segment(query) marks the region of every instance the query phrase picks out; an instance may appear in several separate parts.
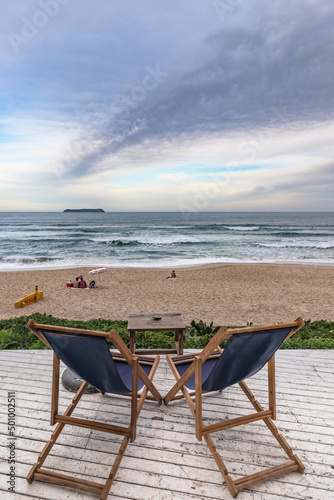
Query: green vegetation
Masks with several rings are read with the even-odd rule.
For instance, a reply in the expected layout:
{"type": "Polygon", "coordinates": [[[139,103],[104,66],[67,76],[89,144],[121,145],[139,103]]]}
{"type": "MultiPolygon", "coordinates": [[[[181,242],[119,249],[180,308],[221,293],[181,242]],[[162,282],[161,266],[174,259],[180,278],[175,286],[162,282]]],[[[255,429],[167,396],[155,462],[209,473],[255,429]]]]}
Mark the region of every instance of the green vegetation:
{"type": "MultiPolygon", "coordinates": [[[[102,319],[97,319],[85,321],[79,321],[56,318],[50,315],[34,314],[33,315],[4,320],[0,320],[0,349],[43,349],[48,348],[27,329],[26,325],[29,319],[33,318],[36,322],[40,323],[101,331],[108,331],[112,328],[116,329],[127,345],[129,345],[129,334],[126,321],[114,321],[102,319]]],[[[289,340],[285,342],[281,348],[290,349],[334,349],[334,322],[322,321],[307,321],[304,327],[289,340]]],[[[211,323],[208,327],[203,321],[197,323],[193,321],[190,328],[186,330],[184,348],[195,349],[202,349],[219,329],[211,323]]],[[[136,348],[174,348],[174,332],[153,332],[148,331],[136,334],[136,348]]]]}
{"type": "Polygon", "coordinates": [[[208,327],[201,319],[197,324],[194,320],[191,322],[191,326],[190,333],[191,337],[207,335],[212,336],[219,330],[219,326],[215,327],[213,327],[213,323],[212,321],[208,327]]]}
{"type": "Polygon", "coordinates": [[[50,315],[36,313],[29,316],[23,316],[7,320],[0,320],[0,349],[47,349],[48,347],[32,333],[27,329],[26,324],[30,318],[34,319],[37,323],[62,326],[99,331],[109,331],[113,328],[116,329],[125,342],[129,345],[129,333],[127,330],[127,322],[121,321],[113,321],[101,319],[97,319],[85,321],[79,321],[56,318],[50,315]]]}
{"type": "Polygon", "coordinates": [[[304,327],[297,332],[293,337],[285,342],[281,348],[290,349],[334,349],[334,322],[330,322],[325,320],[321,320],[312,322],[309,320],[305,322],[304,327]]]}

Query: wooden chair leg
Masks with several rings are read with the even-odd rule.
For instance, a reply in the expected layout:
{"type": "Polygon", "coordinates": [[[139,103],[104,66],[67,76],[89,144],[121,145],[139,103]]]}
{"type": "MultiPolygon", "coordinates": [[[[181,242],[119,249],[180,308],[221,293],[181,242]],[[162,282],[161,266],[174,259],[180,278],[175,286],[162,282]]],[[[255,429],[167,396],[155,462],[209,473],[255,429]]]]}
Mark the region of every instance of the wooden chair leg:
{"type": "MultiPolygon", "coordinates": [[[[117,456],[114,462],[110,473],[108,479],[104,485],[96,482],[83,480],[75,477],[51,471],[47,469],[43,469],[42,466],[56,441],[67,422],[59,422],[52,434],[50,439],[46,444],[40,454],[36,463],[31,469],[26,479],[29,483],[33,483],[34,479],[58,485],[77,489],[98,495],[101,500],[105,500],[107,497],[114,480],[130,439],[130,435],[124,436],[117,456]]],[[[64,414],[68,417],[72,414],[88,384],[84,382],[78,391],[64,414]]],[[[134,415],[132,423],[136,424],[134,415]]]]}
{"type": "Polygon", "coordinates": [[[228,487],[230,492],[234,498],[237,496],[240,490],[248,487],[256,483],[260,482],[289,473],[289,472],[296,471],[303,473],[305,468],[301,461],[294,453],[282,435],[280,435],[276,427],[270,418],[266,417],[263,420],[290,459],[290,460],[279,465],[265,469],[256,473],[244,476],[234,481],[229,474],[226,467],[215,446],[210,435],[206,434],[203,435],[213,457],[228,487]]]}
{"type": "Polygon", "coordinates": [[[204,435],[204,438],[209,448],[218,467],[228,487],[230,492],[234,499],[238,494],[238,490],[235,485],[234,481],[232,479],[229,475],[226,467],[221,457],[217,451],[215,446],[210,435],[204,435]]]}
{"type": "Polygon", "coordinates": [[[136,436],[136,425],[138,417],[148,393],[149,388],[155,396],[151,398],[159,401],[161,405],[162,399],[160,394],[153,385],[152,380],[157,368],[159,361],[159,355],[154,362],[149,377],[140,366],[137,359],[135,359],[132,376],[133,392],[131,395],[131,418],[129,428],[122,428],[118,426],[105,425],[99,424],[92,421],[87,421],[80,419],[74,419],[71,415],[79,402],[88,385],[88,382],[83,382],[63,416],[58,414],[59,376],[59,359],[55,355],[54,362],[54,371],[52,393],[52,408],[51,417],[54,422],[58,422],[55,429],[52,434],[50,439],[45,445],[36,462],[29,472],[26,479],[31,484],[34,479],[62,486],[69,487],[88,492],[99,496],[100,500],[106,500],[129,442],[134,440],[136,436]],[[124,436],[117,456],[114,462],[107,480],[105,484],[84,480],[42,468],[43,464],[66,424],[71,424],[91,428],[91,425],[102,426],[106,432],[112,432],[124,436]],[[138,385],[138,372],[143,374],[145,385],[142,395],[139,397],[137,393],[138,385]]]}
{"type": "MultiPolygon", "coordinates": [[[[26,479],[27,479],[28,483],[33,483],[35,472],[40,469],[47,457],[56,441],[63,429],[66,424],[61,422],[57,424],[57,425],[48,442],[45,446],[40,454],[36,463],[32,468],[29,473],[26,479]]],[[[85,391],[89,383],[83,382],[64,414],[64,416],[70,416],[73,412],[85,391]]]]}
{"type": "Polygon", "coordinates": [[[259,482],[267,480],[293,471],[304,472],[305,468],[302,462],[295,454],[283,436],[279,432],[271,417],[272,410],[265,410],[255,398],[253,394],[244,382],[239,382],[240,386],[258,413],[258,419],[255,414],[251,415],[248,415],[209,426],[202,427],[203,436],[234,499],[238,494],[240,490],[259,482]],[[232,480],[222,459],[217,451],[209,433],[234,426],[232,420],[238,420],[237,424],[240,425],[253,421],[262,419],[274,437],[290,459],[290,460],[279,465],[265,469],[256,473],[244,476],[236,480],[232,480]],[[264,414],[261,418],[260,414],[264,414]]]}
{"type": "MultiPolygon", "coordinates": [[[[305,468],[299,458],[294,454],[292,449],[289,445],[285,439],[279,432],[276,426],[270,417],[266,417],[262,419],[266,425],[287,455],[291,460],[298,464],[298,471],[303,474],[305,468]]],[[[259,412],[263,411],[263,408],[259,402],[255,398],[253,394],[248,387],[245,382],[238,383],[256,410],[259,412]]],[[[276,411],[274,411],[275,416],[276,418],[276,411]]]]}
{"type": "Polygon", "coordinates": [[[103,488],[102,492],[100,496],[100,500],[104,500],[106,499],[108,495],[116,475],[122,459],[124,455],[129,441],[129,437],[125,436],[123,440],[118,454],[115,460],[113,465],[108,479],[103,488]]]}
{"type": "Polygon", "coordinates": [[[129,429],[130,429],[130,441],[133,442],[136,437],[136,427],[138,415],[137,412],[137,405],[138,383],[138,360],[136,356],[133,357],[134,362],[132,368],[132,386],[131,409],[131,417],[129,429]]]}
{"type": "Polygon", "coordinates": [[[269,403],[269,407],[272,411],[272,419],[276,421],[276,395],[275,374],[275,356],[271,356],[273,357],[268,361],[268,383],[269,403]]]}
{"type": "Polygon", "coordinates": [[[160,358],[160,356],[157,356],[152,366],[149,377],[148,377],[139,362],[138,369],[138,373],[140,378],[144,383],[149,391],[150,391],[155,400],[161,405],[163,400],[162,396],[161,395],[154,385],[152,381],[153,378],[158,366],[160,358]]]}
{"type": "Polygon", "coordinates": [[[100,500],[106,500],[125,452],[129,441],[129,436],[125,436],[122,441],[118,454],[115,460],[108,478],[105,484],[85,480],[63,474],[40,468],[35,473],[35,478],[41,481],[66,487],[73,488],[91,493],[99,496],[100,500]]]}

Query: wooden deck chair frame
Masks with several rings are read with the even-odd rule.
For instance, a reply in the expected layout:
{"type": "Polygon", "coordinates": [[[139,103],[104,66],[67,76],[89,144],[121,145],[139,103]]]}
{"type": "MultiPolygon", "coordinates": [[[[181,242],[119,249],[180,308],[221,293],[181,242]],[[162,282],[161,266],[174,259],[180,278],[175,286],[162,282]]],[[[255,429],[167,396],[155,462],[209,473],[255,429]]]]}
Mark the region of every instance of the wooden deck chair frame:
{"type": "Polygon", "coordinates": [[[31,469],[27,477],[27,482],[32,483],[34,479],[62,486],[78,489],[98,495],[101,500],[106,500],[129,441],[133,442],[136,437],[136,426],[137,420],[147,395],[148,391],[152,393],[152,398],[162,405],[162,397],[152,382],[160,357],[151,358],[144,356],[139,357],[154,361],[149,376],[144,371],[137,356],[133,355],[116,331],[102,332],[39,324],[30,319],[27,325],[30,331],[38,337],[51,348],[41,330],[72,333],[102,337],[115,346],[123,356],[125,360],[132,368],[132,393],[128,394],[131,398],[131,413],[129,426],[127,427],[97,422],[71,416],[87,387],[89,383],[83,382],[70,404],[62,416],[58,411],[60,366],[60,360],[54,351],[53,362],[52,397],[51,402],[51,425],[57,424],[48,442],[40,454],[36,463],[31,469]],[[58,473],[42,468],[43,464],[60,434],[66,424],[124,436],[117,456],[112,467],[108,478],[105,484],[89,481],[58,473]],[[142,381],[144,385],[141,395],[138,394],[138,376],[142,381]]]}
{"type": "Polygon", "coordinates": [[[269,408],[265,410],[257,400],[244,381],[239,382],[239,385],[255,409],[255,413],[227,420],[209,425],[204,425],[202,418],[202,395],[201,366],[218,347],[221,342],[237,334],[256,331],[293,327],[287,338],[290,337],[304,325],[303,319],[299,318],[291,323],[226,330],[223,326],[210,341],[200,354],[194,356],[194,360],[185,373],[181,377],[176,367],[175,358],[182,364],[182,358],[189,358],[189,354],[175,357],[167,356],[167,360],[177,382],[164,398],[165,405],[181,397],[176,394],[181,390],[182,396],[186,401],[195,419],[196,429],[196,438],[200,441],[204,438],[223,477],[233,497],[237,496],[240,490],[259,482],[296,470],[303,474],[305,468],[303,464],[290,447],[273,422],[276,418],[275,362],[274,354],[268,362],[268,378],[269,408]],[[215,446],[211,437],[212,433],[252,422],[263,420],[266,425],[287,455],[290,460],[280,465],[266,469],[256,473],[233,480],[215,446]],[[190,393],[185,386],[186,382],[195,374],[195,392],[190,393]],[[194,395],[195,401],[191,400],[194,395]]]}

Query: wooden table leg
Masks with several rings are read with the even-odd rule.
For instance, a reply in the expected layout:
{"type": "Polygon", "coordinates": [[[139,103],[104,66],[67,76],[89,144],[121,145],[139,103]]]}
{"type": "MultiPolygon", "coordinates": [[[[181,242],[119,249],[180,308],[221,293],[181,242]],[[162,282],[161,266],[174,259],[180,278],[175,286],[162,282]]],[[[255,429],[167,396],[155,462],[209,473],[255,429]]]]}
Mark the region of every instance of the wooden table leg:
{"type": "Polygon", "coordinates": [[[135,354],[136,343],[135,342],[135,330],[130,330],[130,352],[134,354],[135,354]]]}
{"type": "Polygon", "coordinates": [[[181,355],[183,354],[183,338],[184,332],[185,331],[181,330],[179,332],[179,350],[178,354],[181,355]]]}
{"type": "Polygon", "coordinates": [[[183,331],[182,329],[180,330],[175,330],[175,348],[177,352],[177,355],[179,355],[183,354],[183,331]]]}
{"type": "Polygon", "coordinates": [[[175,340],[174,340],[176,352],[177,356],[179,353],[179,330],[175,330],[175,340]]]}

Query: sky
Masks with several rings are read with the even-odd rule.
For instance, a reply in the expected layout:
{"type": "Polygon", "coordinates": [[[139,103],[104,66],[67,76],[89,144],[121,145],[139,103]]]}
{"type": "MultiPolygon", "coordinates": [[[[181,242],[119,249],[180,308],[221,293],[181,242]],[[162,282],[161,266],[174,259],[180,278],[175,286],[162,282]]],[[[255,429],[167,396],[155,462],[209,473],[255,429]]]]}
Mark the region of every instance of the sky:
{"type": "Polygon", "coordinates": [[[0,211],[61,211],[66,208],[102,208],[107,211],[334,211],[334,2],[330,0],[175,0],[118,0],[94,2],[90,0],[22,0],[15,2],[0,0],[1,15],[0,22],[0,211]]]}

